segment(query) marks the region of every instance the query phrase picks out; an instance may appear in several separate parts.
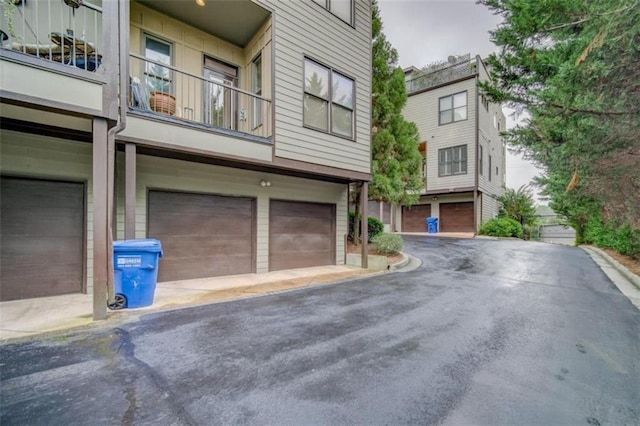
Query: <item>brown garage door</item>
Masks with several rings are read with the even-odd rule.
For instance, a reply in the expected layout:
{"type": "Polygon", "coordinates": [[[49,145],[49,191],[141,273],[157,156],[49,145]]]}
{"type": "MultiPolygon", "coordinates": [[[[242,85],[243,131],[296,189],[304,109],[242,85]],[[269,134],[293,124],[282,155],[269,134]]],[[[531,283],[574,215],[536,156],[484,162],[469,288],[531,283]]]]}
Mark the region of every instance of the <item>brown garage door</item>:
{"type": "Polygon", "coordinates": [[[269,236],[269,271],[335,264],[335,205],[271,200],[270,205],[269,236]]]}
{"type": "Polygon", "coordinates": [[[439,232],[474,232],[474,215],[473,202],[465,202],[463,203],[441,203],[439,207],[440,208],[439,223],[439,232]]]}
{"type": "Polygon", "coordinates": [[[150,191],[148,197],[148,237],[160,239],[163,250],[163,257],[160,262],[158,281],[168,281],[229,275],[255,272],[254,248],[255,234],[255,208],[254,199],[187,193],[156,191],[150,191]]]}
{"type": "Polygon", "coordinates": [[[402,232],[427,232],[425,221],[426,218],[431,216],[431,204],[426,204],[424,205],[415,205],[408,207],[402,207],[402,232]]]}
{"type": "Polygon", "coordinates": [[[12,300],[65,294],[83,291],[84,273],[84,184],[77,183],[11,178],[5,177],[0,180],[0,283],[0,301],[12,300]]]}

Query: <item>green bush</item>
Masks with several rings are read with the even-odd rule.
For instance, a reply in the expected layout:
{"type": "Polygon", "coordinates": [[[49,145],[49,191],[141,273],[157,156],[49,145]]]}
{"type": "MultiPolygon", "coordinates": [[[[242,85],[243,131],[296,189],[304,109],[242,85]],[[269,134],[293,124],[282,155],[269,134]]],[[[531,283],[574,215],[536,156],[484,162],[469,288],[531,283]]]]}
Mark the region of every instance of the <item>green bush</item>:
{"type": "Polygon", "coordinates": [[[637,259],[640,258],[640,230],[634,230],[628,225],[624,225],[616,227],[611,224],[605,224],[598,214],[590,218],[585,228],[583,243],[589,244],[593,244],[599,247],[612,249],[620,253],[637,259]]]}
{"type": "MultiPolygon", "coordinates": [[[[372,217],[368,217],[368,241],[370,242],[373,237],[383,232],[384,226],[383,222],[376,218],[372,217]]],[[[350,240],[353,241],[354,237],[354,220],[355,212],[349,212],[349,218],[348,235],[350,240]]],[[[359,218],[363,217],[360,213],[359,218]]]]}
{"type": "Polygon", "coordinates": [[[486,222],[480,227],[479,234],[500,237],[513,237],[522,238],[523,232],[522,226],[516,221],[510,218],[503,217],[501,218],[495,218],[486,222]]]}
{"type": "Polygon", "coordinates": [[[377,250],[379,254],[386,255],[391,255],[396,254],[402,250],[403,246],[403,241],[400,235],[392,234],[381,233],[372,238],[371,242],[376,245],[377,250]]]}

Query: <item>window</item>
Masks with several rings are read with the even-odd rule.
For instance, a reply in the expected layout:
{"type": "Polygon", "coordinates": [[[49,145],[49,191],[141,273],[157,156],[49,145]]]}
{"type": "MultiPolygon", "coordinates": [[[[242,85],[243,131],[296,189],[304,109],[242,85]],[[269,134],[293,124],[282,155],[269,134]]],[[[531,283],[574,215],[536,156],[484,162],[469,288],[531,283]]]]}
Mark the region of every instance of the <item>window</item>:
{"type": "Polygon", "coordinates": [[[172,63],[172,44],[146,34],[144,36],[144,54],[146,58],[157,63],[145,62],[145,86],[149,92],[157,91],[165,93],[172,93],[172,71],[168,68],[164,67],[158,63],[169,65],[172,63]]]}
{"type": "MultiPolygon", "coordinates": [[[[262,57],[260,55],[254,59],[252,63],[252,91],[255,95],[262,96],[262,57]]],[[[262,108],[263,104],[261,100],[253,97],[252,110],[252,124],[254,129],[262,125],[262,108]]]]}
{"type": "Polygon", "coordinates": [[[204,63],[203,76],[208,81],[204,83],[204,103],[203,107],[204,119],[204,123],[218,127],[237,130],[238,107],[237,92],[232,89],[238,86],[238,71],[236,67],[206,56],[204,56],[204,63]]]}
{"type": "Polygon", "coordinates": [[[465,145],[453,147],[438,150],[439,164],[439,170],[438,172],[439,176],[444,176],[462,174],[467,174],[467,146],[465,145]]]}
{"type": "Polygon", "coordinates": [[[446,124],[453,122],[462,121],[467,119],[467,91],[444,97],[439,99],[439,125],[446,124]]]}
{"type": "Polygon", "coordinates": [[[486,111],[488,111],[489,107],[489,102],[485,95],[481,95],[481,101],[486,111]]]}
{"type": "Polygon", "coordinates": [[[483,146],[481,145],[479,145],[479,174],[482,175],[483,173],[483,146]]]}
{"type": "Polygon", "coordinates": [[[491,174],[492,167],[492,157],[490,154],[488,158],[488,164],[489,166],[488,171],[489,169],[488,178],[490,182],[492,179],[492,172],[491,174]]]}
{"type": "Polygon", "coordinates": [[[313,0],[318,4],[329,11],[333,14],[347,23],[353,26],[353,0],[313,0]]]}
{"type": "Polygon", "coordinates": [[[304,125],[318,130],[322,130],[342,137],[353,138],[353,115],[354,81],[347,77],[327,67],[305,58],[304,67],[304,115],[303,119],[304,125]]]}

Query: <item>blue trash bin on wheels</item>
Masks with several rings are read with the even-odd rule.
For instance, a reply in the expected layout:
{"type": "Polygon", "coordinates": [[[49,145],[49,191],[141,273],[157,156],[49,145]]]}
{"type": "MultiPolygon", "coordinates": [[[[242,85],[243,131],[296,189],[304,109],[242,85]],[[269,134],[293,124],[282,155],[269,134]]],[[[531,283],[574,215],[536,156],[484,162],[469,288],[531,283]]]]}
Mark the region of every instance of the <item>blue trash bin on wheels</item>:
{"type": "Polygon", "coordinates": [[[150,306],[153,302],[157,279],[159,258],[162,257],[162,249],[160,241],[153,239],[138,239],[132,240],[114,241],[113,246],[114,282],[115,302],[109,304],[109,309],[136,308],[150,306]]]}
{"type": "Polygon", "coordinates": [[[427,228],[427,232],[430,233],[437,233],[438,231],[438,218],[436,217],[427,217],[425,221],[427,228]]]}

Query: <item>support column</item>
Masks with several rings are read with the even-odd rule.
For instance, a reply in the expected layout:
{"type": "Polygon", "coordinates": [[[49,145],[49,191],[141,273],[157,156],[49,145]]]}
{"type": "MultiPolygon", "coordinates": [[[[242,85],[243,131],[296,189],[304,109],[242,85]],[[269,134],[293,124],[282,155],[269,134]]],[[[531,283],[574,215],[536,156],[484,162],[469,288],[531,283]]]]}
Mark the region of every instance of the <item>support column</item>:
{"type": "Polygon", "coordinates": [[[93,176],[92,181],[93,207],[93,320],[101,320],[106,318],[107,289],[109,272],[109,259],[110,255],[109,246],[109,229],[108,182],[108,137],[107,120],[100,118],[93,118],[93,176]]]}
{"type": "Polygon", "coordinates": [[[362,214],[361,222],[361,239],[362,257],[361,262],[362,268],[368,269],[368,182],[362,182],[361,193],[361,216],[362,214]]]}
{"type": "Polygon", "coordinates": [[[125,148],[125,239],[132,239],[136,238],[135,222],[136,208],[136,164],[136,145],[132,143],[126,143],[125,148]]]}

